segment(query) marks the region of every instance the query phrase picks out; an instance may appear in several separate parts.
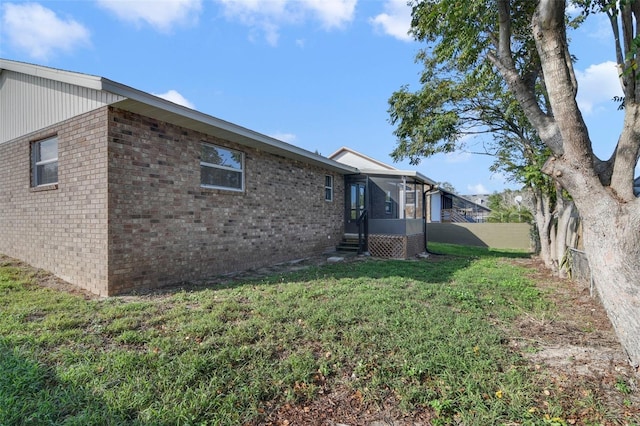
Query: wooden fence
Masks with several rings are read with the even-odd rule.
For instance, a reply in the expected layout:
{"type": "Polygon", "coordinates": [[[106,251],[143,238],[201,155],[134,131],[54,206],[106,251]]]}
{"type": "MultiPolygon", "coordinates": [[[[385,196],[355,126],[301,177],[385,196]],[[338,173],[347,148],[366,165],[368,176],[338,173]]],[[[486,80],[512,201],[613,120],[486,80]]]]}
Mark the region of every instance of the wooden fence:
{"type": "Polygon", "coordinates": [[[533,250],[533,244],[531,238],[531,225],[524,223],[427,223],[427,238],[428,242],[437,242],[454,244],[506,249],[533,250]]]}

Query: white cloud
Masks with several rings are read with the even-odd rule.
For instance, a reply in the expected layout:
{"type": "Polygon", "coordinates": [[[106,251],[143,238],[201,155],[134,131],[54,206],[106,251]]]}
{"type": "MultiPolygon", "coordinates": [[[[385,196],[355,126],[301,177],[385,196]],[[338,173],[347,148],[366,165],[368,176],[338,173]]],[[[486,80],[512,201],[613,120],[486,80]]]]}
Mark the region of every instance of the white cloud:
{"type": "Polygon", "coordinates": [[[131,22],[137,25],[145,23],[159,31],[164,32],[170,32],[176,26],[187,26],[196,24],[201,10],[201,0],[133,0],[129,1],[109,0],[96,0],[100,6],[116,15],[121,20],[131,22]]]}
{"type": "Polygon", "coordinates": [[[301,0],[301,3],[313,13],[321,22],[325,29],[340,28],[353,19],[357,0],[301,0]]]}
{"type": "Polygon", "coordinates": [[[28,55],[36,59],[45,60],[57,51],[69,52],[81,46],[88,46],[90,42],[90,34],[88,29],[70,17],[60,17],[53,11],[37,3],[23,3],[19,4],[5,3],[2,7],[2,29],[3,35],[14,48],[26,51],[28,55]]]}
{"type": "Polygon", "coordinates": [[[480,183],[473,185],[467,185],[467,190],[469,194],[488,194],[489,192],[487,188],[483,185],[483,184],[480,183]]]}
{"type": "Polygon", "coordinates": [[[320,25],[325,29],[341,28],[353,20],[357,0],[272,0],[268,1],[256,0],[215,0],[222,6],[224,16],[231,21],[237,21],[250,28],[250,39],[255,41],[256,35],[262,35],[269,45],[276,46],[279,40],[280,28],[284,25],[303,24],[311,20],[319,21],[320,25]]]}
{"type": "Polygon", "coordinates": [[[578,81],[578,91],[576,99],[581,110],[585,114],[591,114],[599,107],[614,106],[612,99],[615,96],[623,96],[619,78],[619,72],[615,63],[611,61],[607,61],[599,64],[590,65],[585,71],[576,70],[576,77],[578,81]]]}
{"type": "Polygon", "coordinates": [[[289,143],[293,143],[296,139],[297,137],[295,134],[278,132],[270,135],[269,136],[275,139],[289,143]]]}
{"type": "Polygon", "coordinates": [[[411,23],[411,9],[406,0],[387,0],[384,6],[385,13],[382,13],[370,19],[370,23],[377,29],[388,35],[392,36],[403,41],[411,41],[413,38],[408,33],[411,23]]]}
{"type": "Polygon", "coordinates": [[[162,94],[155,94],[153,95],[172,102],[195,110],[195,105],[185,98],[178,92],[172,89],[162,94]]]}

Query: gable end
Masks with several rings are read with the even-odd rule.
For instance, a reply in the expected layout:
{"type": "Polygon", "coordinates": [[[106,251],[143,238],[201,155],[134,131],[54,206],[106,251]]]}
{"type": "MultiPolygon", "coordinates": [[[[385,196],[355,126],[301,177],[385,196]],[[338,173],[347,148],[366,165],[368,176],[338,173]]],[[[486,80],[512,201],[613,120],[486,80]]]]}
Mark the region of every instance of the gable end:
{"type": "Polygon", "coordinates": [[[0,143],[6,142],[82,114],[124,99],[123,97],[103,91],[36,76],[3,69],[0,74],[0,143]]]}

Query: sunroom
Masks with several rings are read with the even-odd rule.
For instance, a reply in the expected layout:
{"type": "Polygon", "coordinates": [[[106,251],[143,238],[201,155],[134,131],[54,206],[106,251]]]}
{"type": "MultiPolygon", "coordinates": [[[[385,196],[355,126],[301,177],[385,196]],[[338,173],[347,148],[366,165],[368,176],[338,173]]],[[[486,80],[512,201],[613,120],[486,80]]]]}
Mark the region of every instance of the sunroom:
{"type": "Polygon", "coordinates": [[[426,221],[425,194],[434,187],[435,182],[417,172],[394,170],[362,170],[362,174],[345,176],[345,238],[358,241],[359,252],[367,252],[376,257],[406,259],[426,251],[426,221]]]}

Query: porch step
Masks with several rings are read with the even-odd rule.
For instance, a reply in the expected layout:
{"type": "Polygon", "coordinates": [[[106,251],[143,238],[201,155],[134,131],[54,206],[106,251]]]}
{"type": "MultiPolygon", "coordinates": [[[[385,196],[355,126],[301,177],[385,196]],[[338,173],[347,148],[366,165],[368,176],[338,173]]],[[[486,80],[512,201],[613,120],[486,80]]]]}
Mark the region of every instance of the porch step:
{"type": "Polygon", "coordinates": [[[359,244],[357,236],[356,237],[345,235],[342,240],[336,247],[336,251],[349,252],[357,252],[359,248],[359,244]]]}

